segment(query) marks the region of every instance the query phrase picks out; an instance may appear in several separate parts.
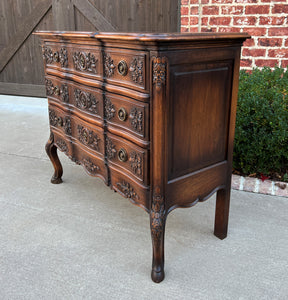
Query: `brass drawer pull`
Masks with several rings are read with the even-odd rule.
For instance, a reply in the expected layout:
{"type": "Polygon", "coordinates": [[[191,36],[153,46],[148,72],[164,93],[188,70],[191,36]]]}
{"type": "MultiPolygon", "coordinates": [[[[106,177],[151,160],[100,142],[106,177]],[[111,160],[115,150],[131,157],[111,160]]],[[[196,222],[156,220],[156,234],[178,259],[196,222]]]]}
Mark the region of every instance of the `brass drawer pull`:
{"type": "Polygon", "coordinates": [[[124,108],[120,108],[118,111],[118,117],[120,121],[125,121],[127,119],[127,115],[128,115],[125,109],[124,108]]]}
{"type": "Polygon", "coordinates": [[[118,63],[118,67],[117,68],[120,75],[125,76],[127,75],[128,69],[127,63],[123,60],[122,60],[118,63]]]}
{"type": "Polygon", "coordinates": [[[127,153],[125,149],[121,148],[118,153],[118,159],[122,162],[126,162],[128,158],[128,157],[127,153]]]}

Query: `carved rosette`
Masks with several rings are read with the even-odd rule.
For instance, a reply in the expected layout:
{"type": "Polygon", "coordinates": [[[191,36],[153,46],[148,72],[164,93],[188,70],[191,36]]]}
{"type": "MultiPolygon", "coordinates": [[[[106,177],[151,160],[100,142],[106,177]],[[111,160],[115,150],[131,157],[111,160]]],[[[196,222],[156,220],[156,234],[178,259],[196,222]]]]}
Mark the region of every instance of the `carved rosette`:
{"type": "Polygon", "coordinates": [[[156,57],[158,58],[153,58],[153,84],[156,85],[156,89],[158,92],[161,88],[161,86],[166,84],[166,79],[167,65],[166,58],[164,57],[156,57]]]}
{"type": "Polygon", "coordinates": [[[81,125],[78,125],[77,129],[78,133],[78,138],[80,142],[87,146],[88,146],[97,151],[99,151],[99,145],[100,139],[93,131],[86,128],[81,125]]]}
{"type": "Polygon", "coordinates": [[[111,57],[109,54],[105,54],[107,55],[104,55],[104,72],[106,77],[110,77],[114,74],[115,66],[111,57]]]}
{"type": "Polygon", "coordinates": [[[81,71],[86,71],[91,72],[97,74],[97,72],[96,65],[98,61],[93,54],[89,53],[81,52],[74,52],[73,55],[73,61],[75,69],[81,71]]]}
{"type": "Polygon", "coordinates": [[[88,111],[96,114],[98,113],[98,109],[97,105],[99,102],[95,97],[93,94],[86,92],[79,90],[81,89],[76,89],[75,88],[74,93],[76,104],[77,107],[83,110],[87,110],[88,111]]]}
{"type": "Polygon", "coordinates": [[[65,141],[61,139],[60,139],[56,141],[56,145],[59,149],[60,150],[67,154],[68,152],[68,147],[65,141]]]}
{"type": "Polygon", "coordinates": [[[49,119],[50,125],[56,127],[58,124],[59,119],[54,110],[50,109],[49,110],[49,119]]]}
{"type": "Polygon", "coordinates": [[[135,131],[142,132],[143,130],[143,116],[144,114],[142,110],[136,108],[132,108],[134,109],[131,109],[129,117],[130,117],[130,122],[135,131]]]}
{"type": "Polygon", "coordinates": [[[136,151],[132,151],[129,156],[129,160],[130,166],[132,170],[136,175],[140,176],[142,175],[143,165],[143,156],[139,153],[134,152],[136,151]]]}
{"type": "Polygon", "coordinates": [[[127,182],[123,180],[122,183],[119,182],[116,184],[119,189],[126,197],[134,200],[135,201],[139,200],[139,197],[136,192],[135,192],[133,187],[127,182]]]}
{"type": "Polygon", "coordinates": [[[53,52],[51,48],[46,46],[45,45],[42,49],[42,52],[43,58],[46,64],[49,64],[53,63],[53,52]]]}
{"type": "Polygon", "coordinates": [[[154,241],[158,241],[160,240],[164,230],[164,226],[166,215],[164,201],[164,197],[160,195],[159,190],[157,187],[155,193],[154,191],[152,202],[150,214],[151,222],[151,231],[152,237],[154,241]]]}
{"type": "Polygon", "coordinates": [[[86,158],[84,159],[83,160],[82,164],[85,168],[90,174],[94,174],[98,172],[100,169],[100,167],[94,164],[89,158],[87,160],[86,158]]]}
{"type": "Polygon", "coordinates": [[[130,70],[131,77],[134,82],[141,84],[143,84],[143,71],[144,61],[143,57],[138,57],[133,59],[130,65],[129,72],[130,70]]]}
{"type": "Polygon", "coordinates": [[[109,137],[106,137],[106,146],[105,144],[106,150],[106,154],[108,159],[110,159],[110,160],[115,158],[117,150],[116,151],[115,146],[112,141],[109,137]]]}
{"type": "Polygon", "coordinates": [[[104,98],[105,114],[107,120],[108,120],[112,119],[115,115],[115,113],[116,111],[114,106],[110,99],[107,97],[104,98]]]}
{"type": "Polygon", "coordinates": [[[54,93],[54,86],[52,81],[48,79],[45,79],[46,95],[48,96],[52,96],[54,93]]]}
{"type": "Polygon", "coordinates": [[[68,65],[68,54],[66,48],[61,48],[60,51],[59,55],[59,59],[61,67],[67,67],[68,65]]]}

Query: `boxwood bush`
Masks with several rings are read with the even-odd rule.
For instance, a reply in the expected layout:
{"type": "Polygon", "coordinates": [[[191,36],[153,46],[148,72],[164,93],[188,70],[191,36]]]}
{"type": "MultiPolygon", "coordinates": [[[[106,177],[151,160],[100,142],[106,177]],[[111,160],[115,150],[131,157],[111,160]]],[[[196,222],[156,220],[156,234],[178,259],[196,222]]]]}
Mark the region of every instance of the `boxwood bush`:
{"type": "Polygon", "coordinates": [[[254,69],[250,73],[244,70],[240,71],[238,102],[235,136],[233,166],[235,170],[244,175],[254,174],[258,175],[262,174],[284,180],[287,180],[288,160],[288,71],[282,68],[275,67],[273,70],[267,67],[262,69],[254,69]]]}

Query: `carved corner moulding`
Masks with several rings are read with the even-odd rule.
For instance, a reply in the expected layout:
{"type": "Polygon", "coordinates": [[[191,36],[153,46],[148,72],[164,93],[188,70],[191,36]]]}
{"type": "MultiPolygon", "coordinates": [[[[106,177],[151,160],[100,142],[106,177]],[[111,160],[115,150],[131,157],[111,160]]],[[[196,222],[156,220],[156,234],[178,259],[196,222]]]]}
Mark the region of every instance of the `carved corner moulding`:
{"type": "Polygon", "coordinates": [[[73,63],[76,70],[83,71],[91,72],[97,74],[97,69],[96,65],[98,62],[98,60],[93,54],[84,52],[74,52],[73,55],[73,63]]]}
{"type": "Polygon", "coordinates": [[[77,107],[83,110],[85,110],[93,113],[98,114],[98,109],[97,105],[99,102],[95,97],[93,94],[87,92],[81,91],[82,90],[76,88],[74,91],[74,95],[76,104],[77,107]]]}
{"type": "Polygon", "coordinates": [[[166,57],[154,57],[152,61],[153,77],[153,84],[156,85],[156,90],[159,91],[161,90],[162,85],[165,85],[166,83],[167,71],[167,61],[166,57]]]}

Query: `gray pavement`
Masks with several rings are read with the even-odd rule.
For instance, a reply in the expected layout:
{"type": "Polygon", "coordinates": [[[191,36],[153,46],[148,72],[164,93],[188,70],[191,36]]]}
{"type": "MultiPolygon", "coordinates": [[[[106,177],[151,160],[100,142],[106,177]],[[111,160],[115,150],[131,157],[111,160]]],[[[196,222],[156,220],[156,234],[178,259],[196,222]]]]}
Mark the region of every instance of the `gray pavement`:
{"type": "Polygon", "coordinates": [[[0,299],[176,299],[213,299],[217,300],[230,299],[288,299],[288,198],[232,191],[230,220],[228,237],[222,241],[213,236],[215,196],[191,209],[177,209],[168,216],[165,243],[166,251],[165,280],[159,284],[153,283],[150,278],[151,258],[152,254],[148,214],[105,186],[101,180],[88,176],[81,167],[74,164],[60,152],[64,172],[62,185],[51,185],[52,166],[45,153],[44,146],[49,136],[47,104],[45,99],[4,96],[0,97],[0,299]]]}

